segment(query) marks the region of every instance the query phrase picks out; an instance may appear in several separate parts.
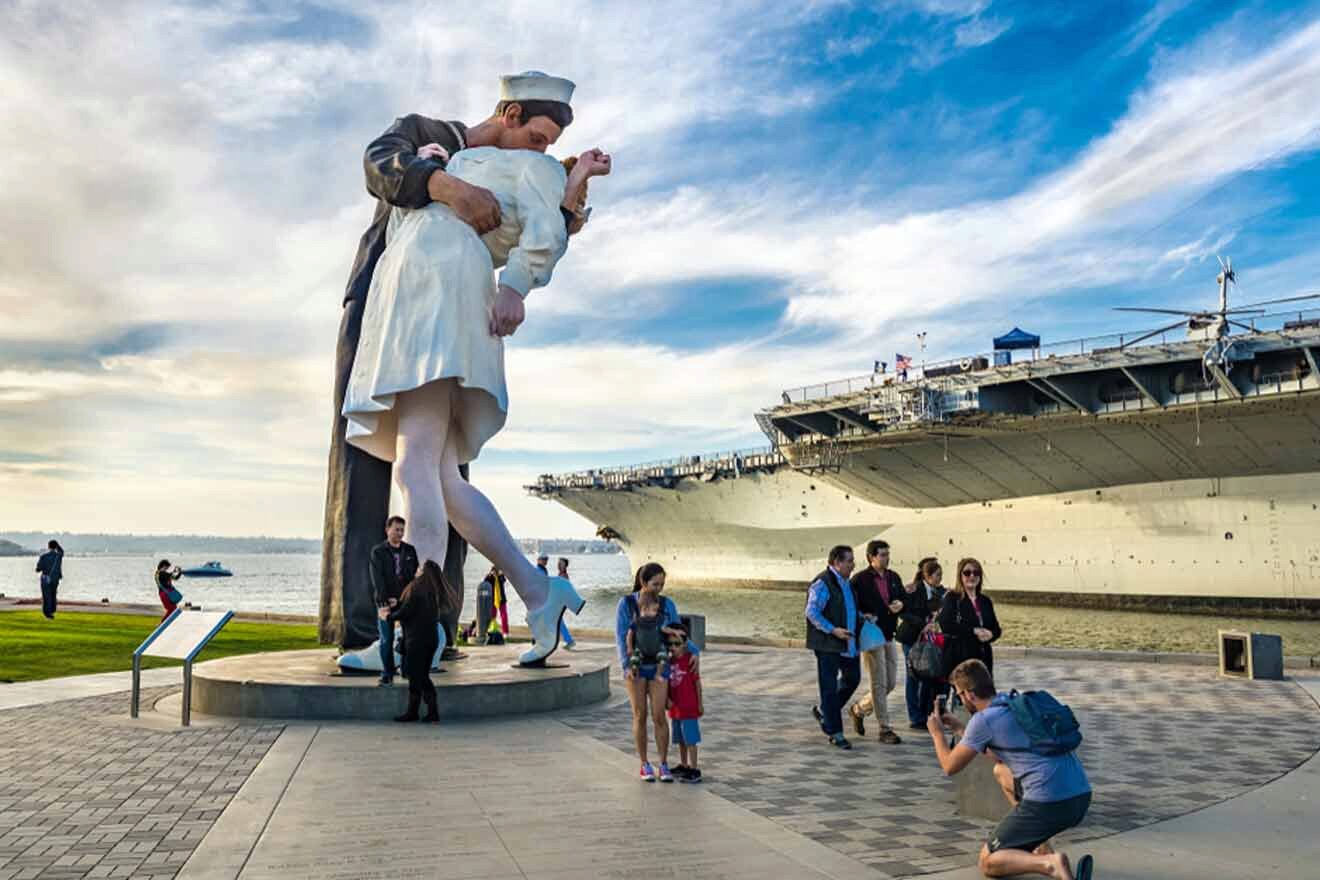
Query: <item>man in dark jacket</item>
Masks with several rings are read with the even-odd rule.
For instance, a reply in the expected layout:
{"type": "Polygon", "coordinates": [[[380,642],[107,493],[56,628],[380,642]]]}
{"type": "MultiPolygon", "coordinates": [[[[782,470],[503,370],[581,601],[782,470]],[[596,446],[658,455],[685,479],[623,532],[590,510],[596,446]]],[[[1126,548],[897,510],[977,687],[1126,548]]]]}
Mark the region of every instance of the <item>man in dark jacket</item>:
{"type": "Polygon", "coordinates": [[[864,718],[874,711],[880,724],[879,741],[884,744],[900,744],[902,739],[891,728],[887,699],[896,685],[899,651],[894,638],[898,615],[903,609],[906,597],[902,579],[889,568],[890,548],[887,542],[877,539],[869,542],[866,551],[868,566],[853,576],[851,580],[860,613],[875,622],[885,637],[885,644],[876,649],[862,652],[861,657],[869,679],[869,692],[849,709],[849,713],[858,736],[865,735],[864,718]]]}
{"type": "Polygon", "coordinates": [[[854,555],[851,548],[841,545],[830,549],[828,566],[810,585],[806,607],[806,646],[816,654],[820,703],[812,711],[822,730],[836,747],[849,750],[852,744],[843,736],[841,712],[861,681],[856,636],[860,620],[853,591],[849,579],[854,569],[854,555]]]}
{"type": "MultiPolygon", "coordinates": [[[[378,200],[371,224],[362,236],[347,287],[336,352],[334,408],[325,511],[320,610],[320,639],[349,651],[369,645],[377,631],[377,613],[360,573],[366,568],[377,525],[389,509],[391,465],[346,443],[342,405],[356,351],[367,297],[374,269],[385,246],[385,234],[392,207],[421,208],[433,202],[444,203],[480,234],[500,225],[499,203],[491,192],[446,174],[444,156],[422,148],[437,144],[451,155],[467,147],[488,146],[545,151],[573,117],[569,105],[556,101],[500,101],[491,117],[473,127],[412,114],[399,119],[367,147],[364,162],[367,191],[378,200]]],[[[448,633],[455,633],[461,604],[467,544],[451,526],[444,568],[446,579],[458,591],[457,601],[442,621],[448,633]]],[[[522,300],[498,303],[495,317],[508,323],[507,310],[521,312],[522,300]]],[[[575,206],[565,206],[567,223],[575,206]]]]}
{"type": "MultiPolygon", "coordinates": [[[[414,579],[419,568],[419,562],[415,548],[403,541],[406,520],[399,516],[390,516],[386,523],[386,540],[371,550],[370,579],[372,600],[376,608],[395,609],[406,586],[414,579]]],[[[394,661],[394,621],[378,616],[378,628],[382,669],[380,680],[382,686],[391,684],[396,671],[394,661]]]]}
{"type": "Polygon", "coordinates": [[[35,569],[40,575],[40,583],[43,615],[48,619],[53,619],[57,609],[57,590],[62,577],[62,560],[64,552],[59,543],[53,539],[48,542],[48,550],[39,557],[35,569]]]}

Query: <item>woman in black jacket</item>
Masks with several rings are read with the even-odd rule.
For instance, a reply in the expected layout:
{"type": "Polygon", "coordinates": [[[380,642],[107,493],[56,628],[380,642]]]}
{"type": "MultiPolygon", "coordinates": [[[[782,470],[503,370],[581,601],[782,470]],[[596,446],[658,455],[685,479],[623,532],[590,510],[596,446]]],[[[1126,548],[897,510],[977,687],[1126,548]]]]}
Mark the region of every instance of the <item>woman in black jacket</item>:
{"type": "Polygon", "coordinates": [[[397,605],[393,609],[380,608],[380,619],[401,622],[403,633],[403,670],[409,682],[409,699],[407,711],[393,720],[400,722],[413,722],[419,720],[418,710],[424,700],[428,713],[420,720],[431,723],[439,721],[435,688],[429,677],[432,662],[439,647],[438,625],[441,616],[449,607],[449,592],[441,568],[428,559],[419,575],[404,590],[397,605]]]}
{"type": "Polygon", "coordinates": [[[968,659],[981,659],[989,670],[993,671],[993,654],[991,644],[1003,634],[990,598],[983,594],[984,575],[982,565],[975,558],[965,558],[958,563],[955,585],[945,598],[938,617],[939,626],[945,637],[944,656],[946,669],[949,673],[960,663],[968,659]]]}

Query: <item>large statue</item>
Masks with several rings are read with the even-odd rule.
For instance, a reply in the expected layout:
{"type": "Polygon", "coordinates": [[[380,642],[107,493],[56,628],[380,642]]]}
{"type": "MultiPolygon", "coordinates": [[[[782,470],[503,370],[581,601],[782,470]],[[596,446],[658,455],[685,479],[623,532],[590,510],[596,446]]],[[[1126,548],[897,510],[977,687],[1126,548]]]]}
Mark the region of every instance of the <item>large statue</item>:
{"type": "Polygon", "coordinates": [[[595,149],[581,155],[571,173],[544,153],[571,120],[571,82],[537,73],[502,78],[502,95],[494,116],[474,128],[407,117],[368,149],[368,187],[384,200],[359,254],[341,336],[339,396],[348,424],[346,433],[338,421],[332,459],[322,611],[323,636],[338,637],[344,647],[368,643],[376,628],[366,585],[367,556],[382,510],[373,508],[368,526],[355,503],[388,501],[388,483],[375,484],[391,467],[403,497],[410,538],[423,562],[430,558],[451,573],[462,563],[449,522],[504,571],[526,605],[535,645],[520,657],[524,663],[538,663],[557,647],[558,624],[564,609],[580,610],[583,602],[566,579],[548,578],[528,563],[489,501],[463,478],[462,469],[503,425],[508,404],[504,380],[502,337],[513,333],[524,318],[523,296],[547,283],[572,231],[581,226],[587,178],[610,171],[609,157],[595,149]],[[492,270],[503,265],[498,286],[492,270]]]}

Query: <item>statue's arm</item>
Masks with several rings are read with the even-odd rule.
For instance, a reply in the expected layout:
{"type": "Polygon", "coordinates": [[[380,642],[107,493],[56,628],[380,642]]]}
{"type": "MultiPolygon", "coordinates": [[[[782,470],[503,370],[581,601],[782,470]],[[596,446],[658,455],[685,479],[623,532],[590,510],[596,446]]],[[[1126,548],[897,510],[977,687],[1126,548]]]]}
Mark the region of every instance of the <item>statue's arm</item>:
{"type": "Polygon", "coordinates": [[[447,164],[440,158],[418,158],[417,151],[420,147],[437,140],[430,128],[432,121],[415,113],[397,119],[391,127],[368,145],[363,159],[367,189],[373,196],[394,206],[405,208],[421,208],[432,202],[427,183],[434,172],[444,170],[447,164]]]}

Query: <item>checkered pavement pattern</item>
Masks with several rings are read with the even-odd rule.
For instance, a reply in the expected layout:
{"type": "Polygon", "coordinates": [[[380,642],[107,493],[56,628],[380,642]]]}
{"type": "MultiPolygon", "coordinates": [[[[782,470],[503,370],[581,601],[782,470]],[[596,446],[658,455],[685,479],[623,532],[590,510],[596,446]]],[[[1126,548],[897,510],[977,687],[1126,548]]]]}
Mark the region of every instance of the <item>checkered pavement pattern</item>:
{"type": "MultiPolygon", "coordinates": [[[[704,785],[712,792],[862,862],[890,877],[906,877],[971,864],[994,823],[956,814],[953,783],[939,771],[928,732],[907,730],[902,680],[890,697],[891,716],[903,741],[900,745],[879,745],[874,717],[868,720],[866,739],[856,737],[844,719],[855,749],[846,753],[829,746],[809,712],[816,699],[814,656],[807,651],[711,651],[701,659],[706,715],[702,720],[704,785]]],[[[1212,668],[1107,663],[1075,664],[1002,660],[995,664],[1000,688],[1045,689],[1074,708],[1086,739],[1079,753],[1096,793],[1087,820],[1055,841],[1064,846],[1168,819],[1244,793],[1296,767],[1320,748],[1320,708],[1293,682],[1220,680],[1212,668]]],[[[564,716],[565,723],[631,754],[630,707],[616,696],[593,710],[564,716]]]]}
{"type": "MultiPolygon", "coordinates": [[[[140,880],[172,879],[283,730],[280,725],[238,725],[159,731],[126,724],[129,695],[123,693],[0,711],[0,880],[131,877],[140,880]]],[[[144,689],[142,703],[146,707],[178,688],[144,689]]]]}

